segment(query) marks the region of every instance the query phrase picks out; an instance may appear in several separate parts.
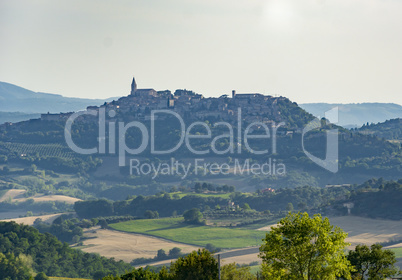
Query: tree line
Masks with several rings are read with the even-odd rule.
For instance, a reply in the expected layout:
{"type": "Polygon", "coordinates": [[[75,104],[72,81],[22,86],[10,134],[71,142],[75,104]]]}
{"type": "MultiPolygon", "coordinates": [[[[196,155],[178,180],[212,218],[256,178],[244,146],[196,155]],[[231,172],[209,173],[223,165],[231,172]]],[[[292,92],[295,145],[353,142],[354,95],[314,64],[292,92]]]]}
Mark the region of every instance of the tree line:
{"type": "Polygon", "coordinates": [[[146,196],[134,196],[126,200],[118,201],[112,201],[104,199],[91,200],[87,201],[77,201],[74,205],[74,209],[80,218],[90,218],[127,215],[135,216],[142,219],[148,211],[157,211],[159,217],[166,217],[183,214],[187,210],[191,209],[195,207],[203,211],[227,206],[229,201],[233,202],[237,205],[242,205],[247,204],[252,209],[259,211],[267,211],[276,212],[287,211],[288,203],[292,203],[297,210],[306,210],[316,208],[323,205],[327,205],[339,197],[348,196],[350,192],[350,188],[322,188],[305,186],[292,189],[279,189],[274,192],[268,192],[258,191],[252,194],[245,194],[238,192],[232,193],[229,198],[225,198],[218,196],[212,196],[204,197],[190,194],[183,197],[172,195],[168,193],[160,193],[156,195],[146,196]]]}

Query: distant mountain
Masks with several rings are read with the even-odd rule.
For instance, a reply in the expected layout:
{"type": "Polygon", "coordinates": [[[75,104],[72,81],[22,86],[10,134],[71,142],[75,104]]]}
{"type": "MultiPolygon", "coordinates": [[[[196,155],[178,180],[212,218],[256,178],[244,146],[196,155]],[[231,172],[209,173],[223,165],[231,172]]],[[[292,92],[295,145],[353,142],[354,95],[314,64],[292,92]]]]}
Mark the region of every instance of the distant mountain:
{"type": "Polygon", "coordinates": [[[14,112],[0,112],[0,124],[2,124],[6,122],[10,122],[14,123],[31,119],[35,119],[40,117],[40,114],[38,113],[32,113],[14,112]]]}
{"type": "Polygon", "coordinates": [[[318,117],[325,117],[325,112],[335,107],[339,107],[339,120],[337,124],[347,128],[360,127],[364,124],[367,124],[383,122],[390,119],[402,118],[402,106],[397,104],[389,103],[368,103],[346,104],[311,103],[307,103],[303,104],[299,104],[300,107],[312,114],[318,117]]]}
{"type": "Polygon", "coordinates": [[[48,113],[46,112],[55,113],[75,111],[84,109],[88,106],[93,105],[99,105],[117,98],[101,99],[87,99],[63,97],[63,96],[56,94],[43,93],[39,92],[34,92],[15,85],[3,82],[0,82],[0,112],[10,112],[35,113],[48,113]]]}

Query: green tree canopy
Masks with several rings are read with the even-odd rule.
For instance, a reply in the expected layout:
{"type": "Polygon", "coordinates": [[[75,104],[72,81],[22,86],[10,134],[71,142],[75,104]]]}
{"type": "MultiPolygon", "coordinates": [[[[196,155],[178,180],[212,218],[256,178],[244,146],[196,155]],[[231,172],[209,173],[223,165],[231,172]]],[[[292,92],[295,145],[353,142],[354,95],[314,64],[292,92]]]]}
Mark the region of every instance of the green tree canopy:
{"type": "Polygon", "coordinates": [[[294,214],[290,213],[280,221],[277,227],[273,227],[270,232],[266,234],[263,245],[260,248],[260,257],[263,259],[262,270],[263,275],[268,279],[293,279],[297,280],[306,279],[306,280],[321,279],[331,280],[341,276],[350,279],[350,274],[351,266],[345,255],[344,250],[349,244],[344,241],[348,235],[338,227],[333,227],[327,218],[323,219],[320,215],[316,215],[311,219],[307,213],[299,213],[294,214]]]}
{"type": "Polygon", "coordinates": [[[393,266],[396,262],[395,253],[389,250],[383,250],[381,244],[374,244],[370,247],[361,244],[356,246],[355,250],[349,252],[347,257],[351,264],[355,267],[355,271],[352,273],[353,279],[363,279],[376,280],[385,279],[394,275],[397,273],[397,269],[393,266]]]}
{"type": "Polygon", "coordinates": [[[21,254],[20,257],[15,257],[14,254],[6,254],[0,253],[0,279],[15,280],[24,280],[31,279],[32,273],[31,275],[32,268],[28,267],[31,266],[25,260],[26,256],[21,254]]]}
{"type": "Polygon", "coordinates": [[[241,207],[242,207],[242,209],[247,211],[250,210],[251,210],[251,208],[248,203],[243,203],[241,207]]]}
{"type": "Polygon", "coordinates": [[[35,276],[34,280],[49,280],[49,277],[46,276],[45,273],[41,272],[39,273],[35,276]]]}
{"type": "Polygon", "coordinates": [[[184,257],[180,257],[176,262],[172,263],[170,270],[173,276],[172,279],[175,280],[186,280],[184,279],[193,280],[214,280],[218,279],[218,265],[217,261],[209,251],[202,249],[203,250],[194,251],[188,255],[184,257]]]}
{"type": "Polygon", "coordinates": [[[183,215],[185,222],[189,223],[196,224],[200,223],[203,217],[203,216],[199,209],[195,208],[193,208],[193,209],[185,211],[183,214],[183,215]]]}
{"type": "Polygon", "coordinates": [[[221,271],[221,279],[224,280],[252,280],[257,279],[256,276],[251,273],[250,268],[251,267],[237,267],[235,263],[231,263],[226,265],[222,266],[221,271]]]}

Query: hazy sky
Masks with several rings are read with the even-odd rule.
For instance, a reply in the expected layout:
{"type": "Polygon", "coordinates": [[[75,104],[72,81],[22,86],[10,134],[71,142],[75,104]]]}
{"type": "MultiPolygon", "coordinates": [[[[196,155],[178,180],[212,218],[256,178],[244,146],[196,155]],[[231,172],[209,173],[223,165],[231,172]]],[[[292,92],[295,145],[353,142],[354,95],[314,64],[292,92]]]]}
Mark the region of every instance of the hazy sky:
{"type": "Polygon", "coordinates": [[[31,90],[61,94],[65,96],[103,98],[130,94],[131,79],[135,75],[139,89],[153,87],[157,90],[187,88],[208,96],[219,96],[235,89],[239,92],[259,92],[272,95],[283,95],[298,103],[313,102],[347,103],[352,102],[390,102],[402,104],[402,0],[181,0],[122,0],[118,1],[48,0],[0,0],[0,81],[12,83],[31,90]]]}

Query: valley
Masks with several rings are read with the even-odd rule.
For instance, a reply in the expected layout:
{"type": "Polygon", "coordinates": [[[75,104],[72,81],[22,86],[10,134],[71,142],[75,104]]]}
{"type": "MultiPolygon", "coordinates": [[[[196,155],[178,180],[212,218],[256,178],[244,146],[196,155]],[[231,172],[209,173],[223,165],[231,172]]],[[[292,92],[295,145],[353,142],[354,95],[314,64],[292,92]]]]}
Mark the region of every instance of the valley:
{"type": "MultiPolygon", "coordinates": [[[[65,137],[66,120],[74,114],[45,114],[39,119],[12,124],[0,125],[0,217],[3,222],[14,222],[34,227],[41,234],[48,233],[68,245],[74,253],[98,258],[109,269],[87,272],[82,270],[77,276],[93,277],[127,267],[150,267],[157,270],[179,258],[184,258],[201,248],[222,256],[222,266],[232,263],[249,268],[255,273],[261,270],[259,252],[267,233],[284,218],[303,213],[328,217],[331,224],[347,233],[348,250],[353,251],[360,244],[370,245],[380,243],[400,260],[402,233],[400,198],[402,187],[402,153],[399,143],[401,122],[397,119],[349,130],[321,120],[320,127],[304,133],[302,128],[309,125],[314,117],[286,98],[251,94],[235,94],[230,98],[206,98],[191,91],[177,90],[173,95],[170,91],[134,90],[130,96],[87,108],[71,127],[70,136],[74,144],[87,150],[95,148],[99,153],[85,155],[73,151],[65,137]],[[311,158],[325,156],[326,132],[336,130],[339,143],[338,172],[333,172],[324,166],[317,165],[311,158]],[[177,114],[174,118],[165,117],[151,120],[143,115],[149,112],[144,109],[168,109],[177,114]],[[135,128],[118,127],[126,132],[123,138],[118,138],[119,145],[113,146],[117,122],[135,128]],[[140,127],[144,129],[158,129],[158,136],[152,140],[140,139],[148,134],[136,131],[140,127]],[[179,143],[183,144],[169,156],[154,154],[154,150],[165,151],[171,148],[167,143],[179,143]],[[223,120],[237,134],[231,138],[221,126],[223,120]],[[141,144],[146,146],[140,154],[131,155],[132,148],[141,144]],[[180,117],[185,124],[187,136],[183,138],[180,132],[180,117]],[[100,125],[97,120],[103,114],[108,117],[107,123],[100,125]],[[261,141],[263,133],[272,136],[268,141],[261,141]],[[105,139],[97,137],[105,129],[105,139]],[[200,119],[196,126],[190,122],[200,119]]],[[[60,264],[61,273],[55,273],[49,265],[40,266],[51,276],[76,276],[70,267],[60,264]]]]}

